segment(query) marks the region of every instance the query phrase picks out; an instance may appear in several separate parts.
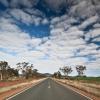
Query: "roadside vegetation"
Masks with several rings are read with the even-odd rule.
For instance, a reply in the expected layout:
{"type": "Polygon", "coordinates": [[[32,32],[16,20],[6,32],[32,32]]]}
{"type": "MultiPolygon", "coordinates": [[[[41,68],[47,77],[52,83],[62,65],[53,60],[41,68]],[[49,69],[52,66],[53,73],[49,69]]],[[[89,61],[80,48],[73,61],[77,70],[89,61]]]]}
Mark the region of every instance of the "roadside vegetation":
{"type": "Polygon", "coordinates": [[[89,93],[98,97],[100,97],[100,77],[89,77],[85,75],[86,68],[87,67],[82,65],[78,65],[76,66],[77,76],[69,76],[73,70],[72,71],[72,67],[68,66],[65,66],[61,68],[59,68],[59,71],[55,72],[52,76],[54,79],[60,82],[76,88],[84,91],[87,93],[89,93]]]}
{"type": "Polygon", "coordinates": [[[85,76],[81,77],[76,76],[74,77],[70,77],[71,80],[74,80],[86,83],[89,83],[100,84],[100,77],[89,77],[85,76]]]}
{"type": "Polygon", "coordinates": [[[44,78],[45,80],[45,75],[41,73],[39,73],[37,69],[34,68],[33,64],[32,64],[28,62],[20,62],[16,64],[16,68],[14,65],[14,67],[9,65],[7,61],[0,61],[0,100],[2,100],[6,98],[8,96],[10,96],[18,92],[19,90],[19,92],[24,89],[29,87],[36,83],[38,83],[38,82],[43,80],[44,78]]]}
{"type": "Polygon", "coordinates": [[[46,76],[38,72],[38,70],[34,68],[33,64],[31,64],[28,62],[20,62],[16,64],[16,69],[14,66],[14,68],[9,65],[7,61],[0,61],[0,87],[7,86],[23,82],[28,81],[32,81],[30,80],[41,78],[46,76]]]}
{"type": "MultiPolygon", "coordinates": [[[[59,71],[55,72],[54,73],[52,76],[52,77],[59,78],[72,79],[75,77],[72,78],[71,76],[68,75],[72,73],[72,71],[73,71],[71,66],[65,66],[60,68],[59,67],[59,71]],[[62,72],[63,74],[64,75],[61,74],[62,72]]],[[[78,78],[79,77],[86,77],[84,74],[85,69],[86,71],[86,66],[81,65],[77,65],[76,68],[76,70],[78,74],[76,77],[78,78]]]]}
{"type": "MultiPolygon", "coordinates": [[[[20,62],[16,64],[16,68],[15,66],[14,68],[9,65],[8,62],[4,61],[0,61],[0,88],[10,86],[17,84],[28,82],[32,81],[32,80],[46,77],[46,75],[38,72],[38,69],[35,68],[34,65],[28,62],[20,62]]],[[[86,69],[87,71],[86,66],[80,65],[78,65],[76,66],[77,76],[70,76],[70,75],[73,71],[72,67],[70,66],[64,66],[60,68],[59,69],[59,70],[52,75],[53,78],[65,84],[67,84],[71,86],[85,91],[89,93],[93,94],[97,96],[100,96],[100,77],[87,77],[85,74],[86,69]]]]}
{"type": "Polygon", "coordinates": [[[59,68],[59,71],[55,72],[54,73],[52,76],[52,77],[60,79],[64,79],[76,81],[84,82],[87,83],[85,82],[90,83],[100,84],[100,77],[99,76],[97,77],[92,77],[86,76],[84,72],[86,71],[86,66],[80,65],[78,65],[76,66],[77,76],[69,76],[72,72],[73,70],[71,66],[66,66],[59,68]]]}

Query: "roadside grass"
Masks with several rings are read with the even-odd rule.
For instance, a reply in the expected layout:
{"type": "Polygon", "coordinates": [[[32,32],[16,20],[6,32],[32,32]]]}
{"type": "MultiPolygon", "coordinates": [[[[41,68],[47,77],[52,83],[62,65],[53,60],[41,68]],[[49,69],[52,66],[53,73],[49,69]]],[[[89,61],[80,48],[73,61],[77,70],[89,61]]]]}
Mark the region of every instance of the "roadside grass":
{"type": "Polygon", "coordinates": [[[71,80],[75,80],[85,83],[91,83],[100,84],[100,77],[88,77],[82,76],[84,77],[70,77],[71,80]]]}
{"type": "Polygon", "coordinates": [[[61,82],[67,84],[73,87],[77,88],[86,92],[94,95],[98,97],[100,97],[100,77],[87,77],[85,76],[81,77],[75,76],[77,77],[71,77],[71,76],[67,79],[62,79],[58,80],[60,79],[57,80],[61,82]]]}

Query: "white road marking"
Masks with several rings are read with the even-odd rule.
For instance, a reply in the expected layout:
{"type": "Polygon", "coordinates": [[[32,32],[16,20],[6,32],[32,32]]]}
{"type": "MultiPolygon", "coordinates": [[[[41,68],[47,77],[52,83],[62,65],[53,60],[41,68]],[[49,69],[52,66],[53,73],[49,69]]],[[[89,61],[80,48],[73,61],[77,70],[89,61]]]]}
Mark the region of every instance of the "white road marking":
{"type": "Polygon", "coordinates": [[[48,88],[51,88],[50,83],[49,81],[48,84],[48,88]]]}
{"type": "Polygon", "coordinates": [[[51,88],[49,85],[48,88],[51,88]]]}
{"type": "Polygon", "coordinates": [[[16,94],[11,96],[4,100],[9,100],[22,93],[26,91],[27,90],[28,90],[34,86],[38,85],[40,83],[45,80],[47,79],[44,79],[34,84],[30,87],[23,90],[16,94]]]}
{"type": "Polygon", "coordinates": [[[68,88],[73,91],[81,95],[82,96],[83,96],[90,100],[94,100],[93,99],[77,91],[70,87],[65,84],[60,83],[56,81],[57,83],[67,88],[68,88]]]}

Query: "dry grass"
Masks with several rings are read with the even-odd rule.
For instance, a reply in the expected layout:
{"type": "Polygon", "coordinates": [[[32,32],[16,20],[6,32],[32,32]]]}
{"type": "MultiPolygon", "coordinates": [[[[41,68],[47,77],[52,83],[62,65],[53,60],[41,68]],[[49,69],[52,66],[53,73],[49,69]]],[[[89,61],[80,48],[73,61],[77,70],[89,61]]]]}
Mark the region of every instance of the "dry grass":
{"type": "Polygon", "coordinates": [[[19,83],[15,84],[17,83],[11,85],[0,87],[0,93],[2,93],[10,90],[15,89],[19,87],[25,86],[30,84],[34,84],[45,79],[45,78],[41,79],[36,79],[38,80],[34,79],[36,80],[27,81],[19,83]]]}
{"type": "Polygon", "coordinates": [[[59,79],[61,80],[56,79],[61,82],[69,85],[79,89],[82,90],[83,90],[96,96],[100,97],[100,84],[90,83],[85,83],[77,81],[73,80],[75,81],[71,80],[67,80],[59,79]]]}

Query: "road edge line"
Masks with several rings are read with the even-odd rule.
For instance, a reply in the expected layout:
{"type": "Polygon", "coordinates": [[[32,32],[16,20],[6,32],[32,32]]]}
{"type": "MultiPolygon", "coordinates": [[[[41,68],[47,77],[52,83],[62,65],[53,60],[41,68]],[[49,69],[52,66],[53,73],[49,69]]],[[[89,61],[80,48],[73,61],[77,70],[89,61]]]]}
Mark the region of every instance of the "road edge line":
{"type": "Polygon", "coordinates": [[[43,80],[36,83],[32,83],[34,84],[30,87],[26,88],[19,92],[11,96],[5,98],[4,100],[9,100],[18,95],[28,90],[34,86],[35,86],[46,80],[46,79],[43,80]]]}
{"type": "Polygon", "coordinates": [[[75,92],[78,94],[80,94],[80,95],[85,97],[90,100],[94,100],[93,99],[85,95],[84,94],[74,90],[73,88],[68,85],[68,87],[67,84],[64,84],[59,82],[55,80],[54,81],[60,85],[61,85],[75,92]],[[66,86],[65,86],[65,85],[66,85],[66,86]]]}

